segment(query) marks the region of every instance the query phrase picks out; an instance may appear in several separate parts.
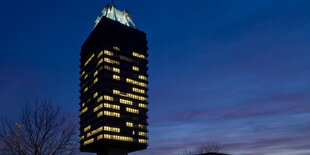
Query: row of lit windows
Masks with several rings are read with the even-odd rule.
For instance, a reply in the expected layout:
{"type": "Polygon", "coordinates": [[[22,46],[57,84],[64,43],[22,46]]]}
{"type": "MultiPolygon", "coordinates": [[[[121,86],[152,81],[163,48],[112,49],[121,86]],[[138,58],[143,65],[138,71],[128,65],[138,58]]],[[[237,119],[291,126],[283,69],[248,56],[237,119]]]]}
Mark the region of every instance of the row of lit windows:
{"type": "Polygon", "coordinates": [[[145,59],[145,56],[142,54],[135,52],[131,53],[133,54],[133,56],[140,58],[145,59]]]}
{"type": "Polygon", "coordinates": [[[85,132],[91,129],[91,126],[90,125],[84,128],[84,132],[85,132]]]}
{"type": "Polygon", "coordinates": [[[86,87],[85,89],[84,87],[84,92],[88,91],[88,87],[86,87]]]}
{"type": "Polygon", "coordinates": [[[110,139],[122,141],[127,141],[132,142],[133,140],[133,138],[132,137],[120,136],[116,135],[104,134],[104,138],[106,139],[110,139]]]}
{"type": "Polygon", "coordinates": [[[101,104],[96,107],[95,107],[93,111],[95,112],[101,109],[102,107],[103,109],[103,106],[106,108],[118,110],[120,110],[120,106],[112,104],[106,103],[102,104],[101,104]]]}
{"type": "Polygon", "coordinates": [[[86,137],[82,136],[81,135],[80,140],[82,140],[86,137]]]}
{"type": "Polygon", "coordinates": [[[104,54],[111,56],[113,56],[113,52],[106,50],[104,50],[104,54]]]}
{"type": "Polygon", "coordinates": [[[104,98],[104,100],[113,101],[113,97],[106,95],[102,96],[100,96],[97,100],[97,102],[99,102],[103,100],[104,98]]]}
{"type": "Polygon", "coordinates": [[[94,83],[95,84],[98,82],[98,78],[95,78],[94,83]]]}
{"type": "Polygon", "coordinates": [[[81,78],[85,73],[85,72],[84,70],[81,74],[81,78]]]}
{"type": "Polygon", "coordinates": [[[113,75],[113,79],[118,80],[120,80],[120,76],[116,75],[113,75]]]}
{"type": "Polygon", "coordinates": [[[87,137],[89,137],[102,131],[103,129],[103,127],[100,127],[96,129],[88,133],[87,132],[87,137]]]}
{"type": "Polygon", "coordinates": [[[139,71],[139,67],[135,66],[134,66],[131,68],[135,71],[139,71]]]}
{"type": "Polygon", "coordinates": [[[133,102],[129,100],[124,99],[120,99],[120,103],[129,105],[133,105],[133,102]]]}
{"type": "Polygon", "coordinates": [[[143,94],[145,94],[145,90],[133,87],[133,89],[132,87],[133,92],[137,92],[143,94]]]}
{"type": "Polygon", "coordinates": [[[146,138],[147,134],[146,132],[138,132],[138,135],[141,136],[145,136],[146,138]]]}
{"type": "Polygon", "coordinates": [[[136,81],[129,78],[126,78],[126,82],[129,83],[137,85],[143,87],[147,87],[147,84],[146,84],[142,82],[136,81]]]}
{"type": "Polygon", "coordinates": [[[80,114],[82,115],[84,113],[89,109],[86,107],[82,110],[81,110],[80,114]]]}
{"type": "Polygon", "coordinates": [[[101,117],[103,114],[107,116],[116,117],[120,118],[118,117],[120,117],[120,113],[115,112],[105,111],[104,112],[102,111],[98,113],[97,116],[97,117],[101,117]]]}
{"type": "Polygon", "coordinates": [[[92,138],[84,142],[84,145],[86,145],[94,142],[94,138],[92,138]]]}
{"type": "Polygon", "coordinates": [[[104,61],[108,63],[119,65],[120,65],[119,61],[116,61],[106,57],[104,57],[104,61]]]}
{"type": "Polygon", "coordinates": [[[95,54],[92,54],[88,60],[84,63],[84,67],[85,66],[91,61],[95,54]]]}
{"type": "Polygon", "coordinates": [[[120,48],[116,46],[114,46],[113,49],[117,51],[120,51],[120,48]]]}
{"type": "Polygon", "coordinates": [[[147,78],[148,77],[141,75],[139,75],[138,78],[142,80],[145,80],[146,82],[147,78]]]}
{"type": "Polygon", "coordinates": [[[147,140],[145,139],[138,139],[138,142],[141,143],[147,143],[147,140]]]}
{"type": "Polygon", "coordinates": [[[126,107],[126,111],[132,113],[139,114],[139,110],[138,109],[130,108],[126,107]]]}
{"type": "Polygon", "coordinates": [[[139,107],[143,108],[147,108],[147,105],[142,103],[137,104],[139,105],[139,107]]]}
{"type": "Polygon", "coordinates": [[[119,95],[122,96],[131,98],[143,101],[146,101],[147,100],[146,97],[141,96],[132,94],[131,93],[127,93],[121,92],[117,90],[113,90],[113,94],[119,95]]]}
{"type": "Polygon", "coordinates": [[[130,62],[134,62],[133,61],[132,59],[122,55],[120,55],[120,59],[123,60],[130,62]]]}
{"type": "Polygon", "coordinates": [[[98,54],[97,58],[101,58],[99,57],[103,55],[103,51],[102,51],[98,54]]]}
{"type": "Polygon", "coordinates": [[[87,73],[84,77],[85,80],[88,76],[88,75],[87,73]]]}
{"type": "MultiPolygon", "coordinates": [[[[129,127],[134,127],[135,126],[134,123],[130,122],[126,122],[126,126],[129,127]]],[[[141,124],[138,124],[138,127],[142,129],[146,129],[146,126],[141,124]]]]}
{"type": "Polygon", "coordinates": [[[104,103],[104,107],[107,108],[118,110],[120,110],[120,106],[112,104],[104,103]]]}
{"type": "Polygon", "coordinates": [[[104,131],[115,132],[120,133],[120,128],[112,127],[108,126],[104,126],[104,131]]]}

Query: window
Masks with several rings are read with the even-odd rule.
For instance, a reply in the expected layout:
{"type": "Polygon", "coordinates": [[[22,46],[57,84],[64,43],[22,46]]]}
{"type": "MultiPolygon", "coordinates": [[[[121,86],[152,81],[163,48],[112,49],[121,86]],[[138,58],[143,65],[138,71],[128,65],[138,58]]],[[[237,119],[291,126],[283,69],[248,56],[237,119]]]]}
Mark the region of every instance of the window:
{"type": "Polygon", "coordinates": [[[119,61],[116,61],[106,57],[104,57],[104,61],[108,63],[113,64],[120,65],[119,61]]]}
{"type": "Polygon", "coordinates": [[[120,136],[116,135],[104,134],[104,138],[107,139],[111,139],[121,141],[126,141],[133,142],[133,138],[132,137],[120,136]]]}
{"type": "Polygon", "coordinates": [[[120,132],[120,128],[112,127],[108,126],[104,126],[104,131],[115,132],[119,133],[120,132]]]}
{"type": "Polygon", "coordinates": [[[86,106],[80,113],[81,115],[85,113],[88,109],[86,106]]]}
{"type": "Polygon", "coordinates": [[[129,93],[121,92],[117,90],[113,90],[113,94],[114,94],[126,97],[135,99],[143,101],[146,101],[148,99],[145,97],[141,96],[129,93]]]}
{"type": "Polygon", "coordinates": [[[104,103],[104,107],[107,108],[118,110],[120,110],[120,106],[112,104],[106,103],[104,103]]]}
{"type": "Polygon", "coordinates": [[[98,96],[98,92],[96,92],[95,94],[94,92],[93,98],[96,98],[98,96]]]}
{"type": "Polygon", "coordinates": [[[120,73],[120,69],[118,68],[113,67],[113,72],[120,73]]]}
{"type": "Polygon", "coordinates": [[[133,127],[133,123],[131,122],[126,122],[126,126],[129,127],[133,127]]]}
{"type": "Polygon", "coordinates": [[[97,100],[97,102],[99,102],[103,100],[103,96],[100,96],[97,100]]]}
{"type": "Polygon", "coordinates": [[[145,94],[145,90],[133,87],[133,89],[132,87],[133,92],[137,92],[143,94],[145,94]]]}
{"type": "Polygon", "coordinates": [[[104,50],[104,54],[111,56],[113,56],[113,52],[106,50],[104,50]]]}
{"type": "Polygon", "coordinates": [[[87,137],[89,137],[98,133],[102,131],[103,131],[103,127],[100,127],[96,129],[88,133],[87,132],[87,137]]]}
{"type": "Polygon", "coordinates": [[[87,73],[84,77],[85,80],[88,76],[88,75],[87,73]]]}
{"type": "Polygon", "coordinates": [[[103,51],[102,51],[98,54],[97,58],[101,57],[103,55],[103,51]]]}
{"type": "Polygon", "coordinates": [[[95,78],[98,73],[98,71],[97,71],[95,73],[94,71],[94,76],[95,78]]]}
{"type": "Polygon", "coordinates": [[[124,99],[120,99],[120,103],[129,105],[133,105],[133,102],[129,100],[124,99]]]}
{"type": "Polygon", "coordinates": [[[139,103],[139,107],[143,108],[147,108],[147,105],[142,103],[139,103]]]}
{"type": "Polygon", "coordinates": [[[98,78],[95,78],[93,83],[96,84],[98,82],[98,78]]]}
{"type": "Polygon", "coordinates": [[[138,142],[141,143],[147,143],[147,140],[145,139],[138,139],[138,142]]]}
{"type": "Polygon", "coordinates": [[[116,117],[120,117],[120,113],[107,111],[102,112],[102,111],[98,113],[97,116],[98,117],[102,116],[103,114],[107,116],[116,117]]]}
{"type": "Polygon", "coordinates": [[[94,138],[92,138],[84,142],[84,145],[86,145],[94,142],[94,138]]]}
{"type": "Polygon", "coordinates": [[[84,132],[85,132],[91,129],[91,126],[90,125],[84,128],[84,132]]]}
{"type": "Polygon", "coordinates": [[[103,108],[103,104],[101,104],[97,106],[92,110],[95,112],[102,108],[103,108]]]}
{"type": "Polygon", "coordinates": [[[113,101],[113,97],[106,95],[104,95],[104,99],[109,101],[113,101]]]}
{"type": "Polygon", "coordinates": [[[134,66],[131,68],[135,71],[139,71],[139,67],[135,66],[134,66]]]}
{"type": "Polygon", "coordinates": [[[118,80],[120,80],[120,76],[116,75],[113,75],[113,79],[118,80]]]}
{"type": "Polygon", "coordinates": [[[138,127],[142,129],[146,129],[146,126],[141,124],[138,124],[138,127]]]}
{"type": "Polygon", "coordinates": [[[126,111],[132,113],[139,114],[139,110],[138,109],[130,108],[129,109],[127,106],[126,111]]]}
{"type": "Polygon", "coordinates": [[[145,59],[145,56],[142,54],[135,52],[133,52],[132,55],[139,58],[144,59],[145,59]]]}
{"type": "Polygon", "coordinates": [[[147,135],[147,133],[145,132],[138,132],[139,137],[140,136],[142,136],[146,137],[147,135]]]}
{"type": "Polygon", "coordinates": [[[86,66],[92,59],[95,55],[96,54],[92,54],[88,60],[84,63],[84,66],[86,66]]]}
{"type": "Polygon", "coordinates": [[[139,79],[147,81],[147,77],[142,75],[139,75],[138,77],[139,79]]]}
{"type": "Polygon", "coordinates": [[[145,83],[134,80],[130,79],[131,78],[126,78],[126,82],[129,83],[143,87],[147,87],[147,83],[146,85],[145,83]]]}
{"type": "Polygon", "coordinates": [[[117,51],[120,51],[120,48],[116,46],[114,46],[113,49],[117,51]]]}

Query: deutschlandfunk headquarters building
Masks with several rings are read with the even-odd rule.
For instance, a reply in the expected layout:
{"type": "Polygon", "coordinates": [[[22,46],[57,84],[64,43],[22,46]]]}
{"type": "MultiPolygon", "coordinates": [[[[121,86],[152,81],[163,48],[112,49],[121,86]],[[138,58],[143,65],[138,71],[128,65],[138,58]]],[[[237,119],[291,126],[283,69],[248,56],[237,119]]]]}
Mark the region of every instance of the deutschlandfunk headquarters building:
{"type": "Polygon", "coordinates": [[[122,155],[130,152],[147,149],[147,126],[148,98],[147,91],[148,77],[147,42],[145,33],[137,29],[128,12],[118,10],[112,5],[108,5],[102,11],[103,15],[96,20],[94,29],[81,47],[80,60],[80,150],[83,152],[93,152],[99,154],[110,155],[122,155]]]}

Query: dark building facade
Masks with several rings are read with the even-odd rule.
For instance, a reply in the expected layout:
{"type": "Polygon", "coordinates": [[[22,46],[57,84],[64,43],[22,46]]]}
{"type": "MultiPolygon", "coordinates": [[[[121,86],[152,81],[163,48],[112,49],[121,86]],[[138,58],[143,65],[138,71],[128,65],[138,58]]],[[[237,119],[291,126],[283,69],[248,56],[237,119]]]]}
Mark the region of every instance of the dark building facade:
{"type": "Polygon", "coordinates": [[[118,10],[113,6],[106,6],[103,10],[103,16],[97,18],[95,27],[87,39],[82,46],[80,56],[80,75],[80,150],[83,152],[94,152],[100,154],[125,154],[147,148],[147,124],[148,98],[147,91],[148,77],[147,42],[145,33],[138,30],[127,12],[118,10]]]}

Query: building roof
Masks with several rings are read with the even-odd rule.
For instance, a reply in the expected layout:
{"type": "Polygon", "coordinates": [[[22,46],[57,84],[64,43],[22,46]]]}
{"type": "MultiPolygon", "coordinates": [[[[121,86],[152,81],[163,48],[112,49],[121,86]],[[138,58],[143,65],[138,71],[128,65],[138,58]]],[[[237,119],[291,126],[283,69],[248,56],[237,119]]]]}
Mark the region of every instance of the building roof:
{"type": "Polygon", "coordinates": [[[130,27],[137,29],[137,28],[133,21],[132,20],[130,15],[126,10],[122,11],[118,10],[114,5],[106,5],[102,11],[102,16],[97,18],[95,22],[95,28],[100,21],[102,17],[106,17],[113,20],[121,23],[130,27]]]}

